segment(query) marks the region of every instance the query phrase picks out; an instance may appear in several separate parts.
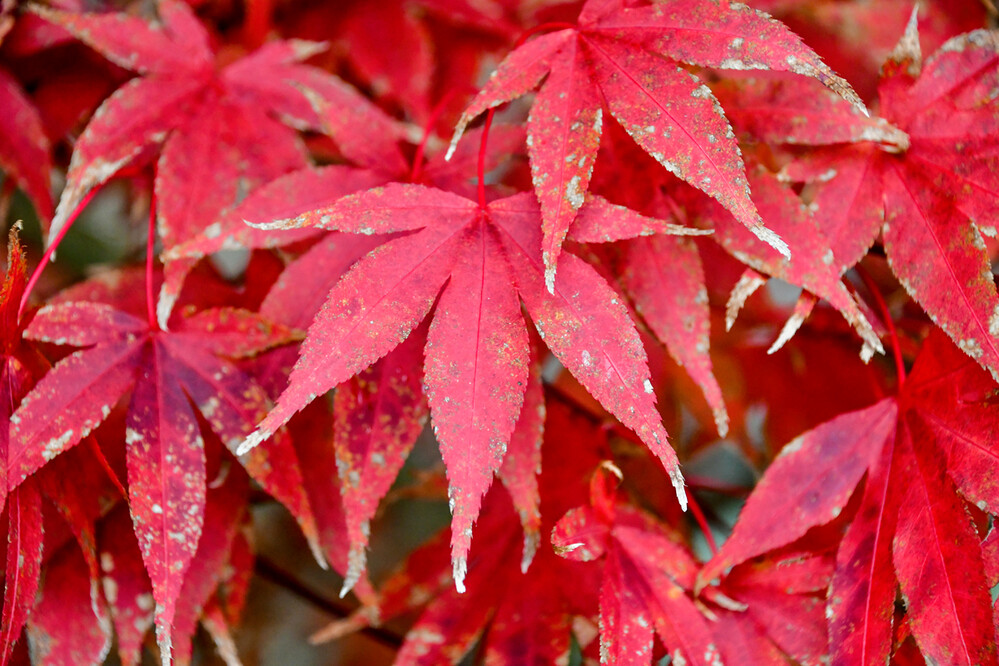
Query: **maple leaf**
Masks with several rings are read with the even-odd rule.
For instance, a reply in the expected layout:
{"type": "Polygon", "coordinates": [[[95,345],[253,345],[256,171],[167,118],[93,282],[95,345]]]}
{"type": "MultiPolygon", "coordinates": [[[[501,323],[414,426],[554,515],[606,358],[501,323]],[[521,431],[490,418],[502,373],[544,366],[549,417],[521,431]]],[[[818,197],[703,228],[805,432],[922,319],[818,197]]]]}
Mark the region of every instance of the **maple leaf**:
{"type": "Polygon", "coordinates": [[[41,119],[37,110],[15,79],[0,67],[0,116],[0,166],[27,194],[44,225],[52,218],[53,210],[49,181],[52,168],[49,141],[44,132],[41,119]]]}
{"type": "MultiPolygon", "coordinates": [[[[655,234],[655,226],[644,222],[635,226],[636,238],[619,241],[616,252],[604,253],[604,259],[622,291],[630,297],[637,315],[699,386],[712,410],[718,434],[727,435],[729,418],[718,381],[714,377],[709,349],[710,317],[703,263],[695,243],[688,239],[655,234]],[[671,284],[671,289],[661,289],[662,284],[671,284]]],[[[684,225],[686,214],[675,200],[663,192],[671,186],[672,175],[657,169],[653,159],[638,148],[616,122],[610,121],[606,126],[602,141],[600,160],[593,176],[594,190],[647,215],[684,225]],[[631,178],[632,169],[641,169],[648,176],[641,179],[631,178]]],[[[570,228],[566,239],[577,242],[606,242],[609,236],[603,231],[605,214],[618,218],[632,214],[616,207],[604,210],[591,204],[583,207],[570,228]]]]}
{"type": "Polygon", "coordinates": [[[615,492],[622,473],[609,461],[598,469],[591,480],[589,504],[571,509],[555,524],[551,539],[556,552],[563,557],[580,562],[602,561],[602,583],[600,589],[600,663],[651,664],[654,632],[659,636],[675,661],[700,665],[720,666],[721,655],[707,620],[685,591],[693,587],[696,569],[693,559],[674,537],[649,516],[629,506],[616,502],[615,492]]]}
{"type": "MultiPolygon", "coordinates": [[[[834,70],[847,79],[865,100],[877,97],[878,69],[892,50],[915,5],[907,0],[883,0],[875,6],[861,0],[820,0],[804,3],[794,0],[755,0],[751,5],[769,13],[785,23],[820,55],[834,70]]],[[[973,0],[929,0],[920,3],[919,29],[933,50],[955,35],[982,27],[985,22],[986,8],[973,0]]]]}
{"type": "Polygon", "coordinates": [[[367,234],[419,231],[387,242],[360,261],[337,283],[310,327],[288,385],[272,410],[240,450],[250,450],[319,394],[359,373],[401,343],[437,303],[427,338],[424,382],[435,428],[449,477],[453,516],[453,555],[456,586],[462,590],[471,530],[481,498],[501,464],[522,407],[527,382],[528,337],[518,301],[523,301],[545,343],[586,388],[654,451],[668,471],[683,505],[682,478],[656,409],[644,350],[627,313],[611,288],[586,264],[570,254],[563,263],[565,284],[552,295],[544,287],[543,265],[534,250],[538,207],[529,194],[517,195],[480,207],[476,202],[439,190],[413,185],[392,184],[348,197],[292,220],[265,226],[279,228],[313,225],[321,228],[367,234]]]}
{"type": "Polygon", "coordinates": [[[547,288],[553,290],[556,265],[562,242],[587,190],[600,139],[603,105],[634,140],[666,169],[716,199],[756,235],[786,255],[788,251],[783,241],[763,224],[751,199],[739,150],[725,116],[712,92],[678,62],[724,69],[768,69],[814,77],[862,109],[863,104],[845,81],[834,75],[798,37],[765,14],[742,5],[688,0],[628,8],[621,1],[590,0],[583,6],[577,24],[537,38],[510,53],[464,112],[451,142],[454,148],[468,123],[480,113],[503,104],[531,90],[547,75],[532,107],[528,123],[528,143],[534,186],[542,209],[543,249],[547,288]]]}
{"type": "Polygon", "coordinates": [[[702,583],[721,574],[726,568],[800,539],[809,529],[829,522],[841,514],[851,497],[860,493],[859,506],[838,550],[828,605],[833,663],[884,663],[890,653],[892,612],[897,580],[907,604],[909,624],[923,655],[940,663],[996,663],[994,631],[979,539],[960,495],[991,513],[996,511],[993,488],[999,456],[993,436],[999,423],[999,413],[989,400],[996,386],[981,369],[936,333],[928,339],[898,397],[885,398],[866,409],[845,413],[804,434],[783,448],[749,499],[730,538],[701,574],[702,583]],[[931,605],[928,594],[946,603],[931,605]]]}
{"type": "Polygon", "coordinates": [[[822,298],[835,307],[863,340],[865,346],[860,356],[867,359],[873,352],[884,353],[883,345],[861,308],[841,280],[841,269],[836,263],[834,251],[814,217],[796,194],[761,167],[751,171],[749,180],[758,197],[758,207],[768,224],[786,238],[794,259],[774,258],[772,252],[761,252],[759,242],[722,211],[708,211],[703,213],[712,223],[715,229],[714,238],[731,254],[750,267],[733,289],[726,311],[726,327],[731,328],[742,304],[765,281],[760,274],[765,273],[803,288],[793,312],[767,353],[775,353],[789,340],[811,312],[818,299],[822,298]]]}
{"type": "MultiPolygon", "coordinates": [[[[126,165],[158,155],[155,186],[159,235],[167,249],[195,236],[225,210],[237,204],[252,189],[280,175],[307,166],[308,160],[295,128],[323,128],[304,92],[328,100],[338,109],[349,109],[338,127],[344,145],[365,153],[377,150],[378,141],[350,142],[362,125],[391,140],[397,132],[369,102],[333,76],[297,63],[316,52],[318,44],[301,42],[276,42],[217,70],[206,31],[186,3],[176,0],[161,0],[156,4],[160,23],[153,24],[121,14],[76,14],[28,4],[29,10],[62,27],[118,65],[142,75],[123,85],[102,104],[76,143],[64,190],[51,225],[50,239],[55,237],[88,191],[108,180],[126,165]]],[[[159,306],[160,325],[165,325],[192,261],[174,261],[169,264],[159,306]]]]}
{"type": "MultiPolygon", "coordinates": [[[[359,608],[349,617],[332,623],[312,637],[313,642],[330,640],[367,626],[380,625],[418,609],[421,615],[407,634],[396,660],[401,664],[457,663],[478,642],[487,661],[498,663],[551,663],[567,657],[573,616],[594,617],[597,596],[589,592],[596,582],[592,568],[558,558],[550,548],[541,548],[529,570],[517,556],[519,533],[510,502],[494,487],[485,498],[469,560],[468,593],[459,595],[451,584],[451,575],[444,564],[449,546],[446,532],[439,533],[410,555],[382,586],[376,604],[359,608]]],[[[535,460],[529,475],[536,480],[539,467],[547,470],[538,483],[540,528],[547,533],[554,525],[554,518],[585,498],[585,480],[598,462],[599,426],[550,395],[547,401],[547,428],[543,447],[544,461],[535,460]]],[[[516,505],[519,488],[507,485],[508,493],[516,505]]],[[[511,458],[504,459],[504,470],[511,458]]]]}
{"type": "MultiPolygon", "coordinates": [[[[8,479],[15,485],[90,433],[109,415],[112,407],[132,387],[126,422],[130,506],[135,530],[157,602],[157,638],[168,660],[175,603],[201,535],[205,501],[205,448],[191,402],[228,447],[235,448],[262,413],[267,399],[261,390],[231,364],[216,355],[245,356],[289,340],[290,332],[248,312],[229,309],[206,311],[188,318],[179,332],[161,332],[144,320],[101,303],[75,302],[49,305],[38,312],[26,331],[28,338],[86,348],[62,360],[38,383],[11,418],[12,449],[8,479]]],[[[301,472],[292,463],[294,455],[281,435],[274,441],[274,451],[242,459],[245,467],[265,489],[308,516],[307,502],[301,494],[301,472]],[[284,460],[281,470],[273,469],[266,457],[278,451],[284,460]]]]}
{"type": "Polygon", "coordinates": [[[999,41],[995,32],[980,30],[953,38],[923,64],[914,12],[905,35],[883,68],[880,86],[882,120],[858,117],[831,95],[811,98],[815,105],[800,107],[801,83],[784,82],[763,90],[754,85],[746,96],[759,112],[756,118],[769,118],[746,128],[763,140],[810,145],[831,145],[786,166],[780,176],[789,180],[819,183],[812,205],[819,226],[828,239],[836,263],[842,271],[854,265],[866,252],[880,232],[891,268],[908,293],[963,350],[999,378],[999,299],[982,235],[989,234],[999,206],[996,177],[996,102],[990,91],[996,85],[995,65],[999,60],[999,41]]]}
{"type": "Polygon", "coordinates": [[[154,601],[152,584],[143,562],[127,507],[122,504],[110,512],[98,525],[102,567],[101,582],[105,590],[114,590],[113,594],[106,593],[111,616],[114,624],[118,653],[122,663],[129,666],[140,663],[144,637],[154,624],[154,601]]]}
{"type": "Polygon", "coordinates": [[[101,663],[111,649],[111,626],[101,599],[95,598],[97,589],[92,580],[86,560],[74,541],[59,550],[46,565],[45,581],[39,592],[39,600],[32,613],[27,630],[33,663],[101,663]]]}
{"type": "Polygon", "coordinates": [[[13,225],[8,238],[6,273],[0,286],[0,349],[3,358],[0,368],[0,507],[5,507],[7,533],[4,569],[5,575],[0,627],[0,661],[6,663],[32,608],[38,586],[43,554],[44,534],[42,515],[42,496],[33,480],[18,487],[11,480],[12,461],[17,441],[10,433],[11,413],[38,376],[44,372],[44,360],[22,343],[18,309],[26,285],[25,260],[19,237],[20,225],[13,225]]]}

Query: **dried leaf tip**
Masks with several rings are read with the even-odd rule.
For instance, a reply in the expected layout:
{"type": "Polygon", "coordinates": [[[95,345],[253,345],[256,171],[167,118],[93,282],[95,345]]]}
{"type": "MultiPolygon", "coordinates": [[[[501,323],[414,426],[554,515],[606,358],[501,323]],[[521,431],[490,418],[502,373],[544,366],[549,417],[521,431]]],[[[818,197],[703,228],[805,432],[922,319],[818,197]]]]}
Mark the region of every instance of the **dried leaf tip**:
{"type": "Polygon", "coordinates": [[[467,591],[464,582],[467,571],[467,560],[465,556],[454,557],[453,564],[453,576],[456,589],[459,594],[463,594],[467,591]]]}
{"type": "Polygon", "coordinates": [[[158,645],[160,650],[161,662],[162,666],[171,666],[172,658],[172,640],[169,629],[158,625],[156,631],[158,645]]]}
{"type": "Polygon", "coordinates": [[[270,436],[272,433],[262,430],[257,430],[247,437],[239,446],[236,451],[236,456],[241,456],[246,454],[270,436]]]}
{"type": "MultiPolygon", "coordinates": [[[[888,62],[898,65],[905,65],[906,73],[915,78],[920,74],[922,67],[922,58],[918,27],[918,13],[919,7],[918,2],[912,10],[903,35],[892,51],[888,58],[888,62]]],[[[884,67],[881,73],[884,74],[884,67]]]]}
{"type": "Polygon", "coordinates": [[[540,540],[540,535],[536,532],[525,533],[521,565],[521,573],[526,574],[533,560],[538,548],[540,540]]]}
{"type": "Polygon", "coordinates": [[[307,541],[311,552],[318,565],[325,571],[329,571],[330,567],[322,550],[321,544],[314,538],[309,538],[307,541]]]}
{"type": "Polygon", "coordinates": [[[761,225],[752,228],[751,231],[761,240],[772,247],[784,257],[789,260],[792,258],[787,243],[774,232],[765,226],[761,225]]]}
{"type": "Polygon", "coordinates": [[[351,546],[348,556],[348,567],[339,595],[340,598],[344,598],[353,588],[357,584],[366,565],[366,556],[364,548],[355,544],[351,546]]]}
{"type": "Polygon", "coordinates": [[[299,228],[306,225],[300,222],[300,218],[295,218],[276,220],[258,223],[250,221],[244,218],[243,223],[252,228],[266,231],[275,230],[284,230],[288,229],[299,228]]]}
{"type": "Polygon", "coordinates": [[[673,465],[675,466],[668,472],[682,511],[687,511],[688,506],[684,479],[677,465],[673,465]]]}
{"type": "Polygon", "coordinates": [[[316,55],[326,52],[330,47],[330,42],[326,41],[317,41],[298,39],[290,39],[286,42],[291,46],[295,59],[299,61],[304,61],[316,55]]]}
{"type": "Polygon", "coordinates": [[[456,151],[457,145],[464,131],[464,125],[460,124],[459,125],[452,138],[445,155],[445,161],[450,161],[456,151]]]}
{"type": "Polygon", "coordinates": [[[447,151],[445,155],[445,161],[450,161],[457,147],[458,142],[460,141],[468,124],[473,119],[466,114],[462,115],[456,127],[447,151]]]}

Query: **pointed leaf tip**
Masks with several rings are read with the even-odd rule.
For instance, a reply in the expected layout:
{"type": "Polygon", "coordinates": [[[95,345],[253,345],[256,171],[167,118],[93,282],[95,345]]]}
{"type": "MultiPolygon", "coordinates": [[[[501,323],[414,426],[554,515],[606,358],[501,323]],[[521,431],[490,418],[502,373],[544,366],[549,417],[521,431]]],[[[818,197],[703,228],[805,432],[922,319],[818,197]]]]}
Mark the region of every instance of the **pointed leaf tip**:
{"type": "Polygon", "coordinates": [[[458,142],[459,142],[464,132],[466,121],[463,117],[462,120],[456,128],[454,135],[453,135],[444,158],[446,162],[449,162],[452,158],[456,150],[458,142]]]}
{"type": "Polygon", "coordinates": [[[236,451],[236,456],[241,456],[246,454],[270,436],[272,433],[260,430],[257,430],[246,438],[239,446],[236,451]]]}
{"type": "Polygon", "coordinates": [[[668,472],[682,511],[687,511],[688,504],[687,500],[684,480],[678,466],[676,466],[668,472]]]}
{"type": "Polygon", "coordinates": [[[348,557],[348,568],[339,594],[339,598],[343,598],[350,592],[360,579],[366,567],[366,555],[364,545],[352,544],[348,557]]]}
{"type": "Polygon", "coordinates": [[[456,589],[459,594],[463,594],[467,591],[464,582],[467,571],[467,560],[464,556],[454,557],[453,566],[453,576],[456,589]]]}

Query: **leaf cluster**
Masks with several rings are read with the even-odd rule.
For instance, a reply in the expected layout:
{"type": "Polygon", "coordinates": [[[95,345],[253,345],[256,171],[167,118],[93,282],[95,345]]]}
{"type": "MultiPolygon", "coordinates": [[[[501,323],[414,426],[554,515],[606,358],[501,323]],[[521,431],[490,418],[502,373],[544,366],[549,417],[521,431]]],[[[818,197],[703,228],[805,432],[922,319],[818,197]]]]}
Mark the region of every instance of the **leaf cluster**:
{"type": "Polygon", "coordinates": [[[11,224],[0,301],[0,514],[3,585],[0,663],[104,663],[113,649],[121,663],[266,660],[249,627],[282,622],[259,613],[265,579],[334,615],[326,626],[293,629],[316,643],[368,638],[362,663],[649,664],[666,656],[681,664],[998,664],[999,586],[999,295],[992,266],[999,253],[999,34],[990,2],[756,1],[749,6],[724,0],[403,0],[363,2],[0,0],[0,209],[11,224]],[[72,258],[96,251],[100,229],[120,245],[119,256],[80,267],[72,258]],[[268,552],[278,533],[309,550],[307,564],[288,546],[268,552]],[[450,530],[417,526],[446,505],[450,530]]]}

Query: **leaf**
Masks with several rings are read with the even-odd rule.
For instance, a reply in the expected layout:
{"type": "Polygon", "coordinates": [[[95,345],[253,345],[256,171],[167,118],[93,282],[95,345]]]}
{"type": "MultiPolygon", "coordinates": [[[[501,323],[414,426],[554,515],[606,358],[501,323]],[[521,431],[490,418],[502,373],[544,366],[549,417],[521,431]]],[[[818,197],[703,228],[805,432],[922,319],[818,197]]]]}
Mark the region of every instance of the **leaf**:
{"type": "MultiPolygon", "coordinates": [[[[903,64],[890,59],[881,77],[882,116],[893,125],[886,150],[873,150],[863,144],[824,150],[814,165],[789,166],[786,175],[815,181],[819,175],[833,176],[816,197],[824,230],[844,267],[859,259],[881,226],[889,264],[907,291],[959,347],[997,377],[999,372],[999,349],[992,321],[999,308],[999,300],[980,229],[999,211],[995,177],[995,152],[990,142],[995,133],[995,100],[990,97],[990,65],[999,60],[999,48],[993,32],[977,31],[953,38],[923,64],[902,53],[903,64]],[[844,198],[851,203],[848,219],[838,212],[844,198]],[[957,297],[941,298],[940,284],[957,297]]],[[[853,121],[853,141],[885,141],[884,133],[864,131],[865,121],[853,121]]],[[[915,21],[911,21],[901,44],[918,47],[919,39],[915,21]]],[[[827,143],[832,141],[821,136],[799,137],[806,143],[827,143]]],[[[830,97],[829,105],[840,103],[830,97]]]]}
{"type": "Polygon", "coordinates": [[[342,590],[344,594],[355,584],[366,567],[366,552],[371,521],[378,507],[379,500],[387,493],[426,423],[428,409],[423,396],[420,367],[421,349],[426,339],[426,332],[416,332],[378,363],[337,387],[333,404],[334,426],[333,444],[346,517],[350,548],[347,572],[342,590]]]}
{"type": "Polygon", "coordinates": [[[32,614],[27,631],[33,663],[60,664],[101,663],[111,649],[111,624],[99,592],[96,579],[92,581],[87,563],[74,543],[65,546],[47,563],[45,583],[39,591],[39,600],[32,614]]]}
{"type": "Polygon", "coordinates": [[[428,402],[448,475],[452,520],[452,547],[457,556],[455,578],[459,593],[463,592],[464,562],[471,540],[471,525],[478,513],[479,499],[491,484],[493,475],[500,467],[523,405],[528,375],[527,362],[529,355],[526,325],[521,317],[517,293],[510,288],[513,278],[511,269],[492,230],[481,222],[468,231],[451,272],[450,282],[439,299],[427,338],[425,376],[428,402]],[[468,345],[466,336],[471,336],[475,344],[468,345]]]}
{"type": "MultiPolygon", "coordinates": [[[[530,221],[533,211],[520,198],[504,200],[512,222],[502,226],[507,254],[516,274],[517,288],[539,332],[546,344],[597,400],[628,427],[634,430],[659,459],[669,474],[681,506],[687,505],[675,452],[668,446],[666,433],[654,406],[655,400],[644,350],[619,297],[593,269],[576,257],[568,255],[563,263],[568,277],[552,294],[543,287],[544,268],[533,248],[537,246],[537,235],[530,221]]],[[[494,206],[499,208],[504,202],[497,202],[494,206]]]]}
{"type": "Polygon", "coordinates": [[[43,130],[42,121],[37,110],[12,76],[0,68],[0,108],[5,109],[0,119],[0,164],[7,175],[14,178],[20,188],[24,190],[32,202],[44,226],[52,218],[53,210],[48,176],[52,170],[49,141],[43,130]]]}
{"type": "MultiPolygon", "coordinates": [[[[407,635],[397,658],[403,663],[456,662],[471,650],[477,638],[487,659],[497,663],[549,663],[568,654],[572,616],[576,614],[593,615],[597,609],[596,578],[591,568],[559,558],[548,548],[539,548],[529,569],[524,571],[517,514],[495,486],[485,497],[468,562],[467,593],[459,594],[450,583],[451,567],[447,566],[448,536],[445,529],[410,554],[404,563],[385,581],[376,606],[360,608],[348,618],[333,623],[312,638],[313,642],[329,639],[418,610],[420,616],[407,635]]],[[[599,460],[595,449],[597,426],[549,396],[547,407],[549,422],[542,451],[547,474],[538,477],[542,531],[547,534],[559,512],[585,499],[585,480],[599,460]]]]}
{"type": "Polygon", "coordinates": [[[540,365],[534,359],[536,350],[532,355],[522,407],[500,468],[496,473],[510,494],[524,531],[524,544],[520,570],[526,573],[539,547],[541,526],[539,477],[542,460],[541,450],[547,413],[544,396],[540,365]]]}
{"type": "Polygon", "coordinates": [[[202,439],[192,410],[178,384],[165,381],[167,359],[160,346],[148,345],[143,350],[140,375],[132,395],[126,424],[130,511],[145,566],[150,576],[157,605],[156,621],[157,639],[166,662],[170,659],[175,610],[185,574],[194,556],[202,530],[205,501],[205,464],[202,439]]]}
{"type": "Polygon", "coordinates": [[[435,429],[449,477],[453,517],[453,554],[456,587],[461,591],[472,522],[478,512],[478,502],[501,463],[523,403],[528,357],[524,324],[517,310],[517,297],[523,300],[548,345],[583,383],[655,451],[672,477],[680,502],[685,502],[677,462],[657,413],[643,347],[617,295],[584,263],[568,254],[564,262],[568,277],[552,297],[544,287],[544,270],[536,249],[537,204],[520,194],[479,209],[471,200],[421,186],[391,185],[350,196],[277,227],[313,226],[365,234],[420,230],[387,242],[353,266],[333,288],[322,311],[312,323],[287,387],[278,403],[240,450],[249,450],[317,396],[369,366],[407,338],[437,300],[426,348],[425,381],[435,429]],[[602,331],[625,331],[624,342],[602,335],[602,331]]]}
{"type": "MultiPolygon", "coordinates": [[[[781,185],[766,171],[758,168],[749,179],[757,193],[760,212],[777,232],[787,239],[793,253],[794,259],[774,258],[768,247],[759,252],[759,243],[740,226],[732,224],[724,213],[711,216],[716,229],[714,237],[726,250],[757,271],[764,272],[801,286],[813,294],[826,300],[836,308],[857,332],[867,347],[883,353],[881,342],[854,299],[840,280],[841,271],[830,244],[800,200],[789,188],[781,185]]],[[[806,310],[796,313],[800,321],[808,314],[806,310]]],[[[780,346],[776,342],[771,352],[780,346]]],[[[781,339],[791,336],[782,333],[781,339]]]]}
{"type": "Polygon", "coordinates": [[[712,92],[674,62],[683,62],[732,69],[772,69],[814,77],[863,110],[863,104],[845,81],[835,75],[791,32],[765,14],[742,6],[690,0],[669,5],[625,9],[617,2],[584,6],[577,26],[540,37],[512,51],[463,113],[451,143],[452,152],[468,123],[485,110],[499,106],[529,91],[548,73],[532,109],[527,136],[536,192],[542,206],[543,249],[548,289],[553,290],[555,269],[564,234],[582,203],[600,136],[601,107],[594,86],[609,110],[642,148],[671,172],[718,200],[752,231],[786,256],[788,247],[761,222],[749,194],[742,161],[731,130],[712,92]]]}
{"type": "MultiPolygon", "coordinates": [[[[955,412],[978,413],[978,418],[996,418],[995,406],[984,402],[995,386],[987,376],[936,333],[925,342],[911,375],[896,398],[887,398],[864,410],[844,414],[812,430],[785,447],[759,483],[722,551],[700,573],[700,584],[720,574],[725,567],[802,538],[808,530],[836,519],[865,472],[868,478],[859,506],[839,547],[828,606],[832,656],[837,663],[883,663],[891,654],[891,626],[896,576],[909,607],[907,618],[922,655],[942,663],[994,663],[996,658],[989,632],[993,631],[980,540],[950,477],[948,451],[957,438],[943,423],[953,422],[955,412]],[[929,607],[922,597],[931,592],[948,602],[929,607]],[[781,509],[776,492],[797,493],[781,509]]],[[[991,453],[994,441],[980,445],[991,453]]],[[[992,455],[979,459],[994,462],[992,455]]]]}
{"type": "Polygon", "coordinates": [[[219,466],[219,476],[207,492],[203,532],[197,546],[196,555],[185,575],[173,628],[173,647],[175,659],[182,663],[191,661],[192,643],[198,620],[222,579],[236,533],[246,506],[246,500],[249,488],[248,479],[242,471],[234,467],[231,459],[223,459],[219,466]]]}
{"type": "Polygon", "coordinates": [[[4,662],[8,659],[33,606],[39,581],[43,550],[43,530],[41,497],[33,483],[29,482],[10,493],[7,505],[7,529],[5,575],[2,614],[2,629],[0,633],[0,657],[4,662]]]}
{"type": "Polygon", "coordinates": [[[884,664],[889,656],[891,647],[891,633],[897,584],[894,574],[890,574],[892,551],[892,542],[902,498],[900,457],[895,455],[897,445],[893,442],[884,448],[880,459],[870,471],[856,516],[846,533],[837,554],[836,571],[831,583],[828,602],[830,642],[834,664],[884,664]]]}
{"type": "MultiPolygon", "coordinates": [[[[192,402],[211,427],[230,447],[242,440],[261,413],[267,397],[247,377],[212,353],[224,347],[234,355],[247,355],[288,340],[288,329],[269,325],[256,316],[227,310],[203,313],[192,318],[190,330],[167,334],[136,318],[105,305],[92,303],[67,303],[49,307],[35,316],[27,335],[52,342],[94,346],[71,355],[55,366],[25,399],[11,419],[13,425],[12,478],[19,482],[49,459],[76,444],[109,415],[112,407],[132,387],[125,421],[130,508],[145,567],[149,573],[157,603],[157,638],[165,659],[169,657],[174,606],[201,535],[205,503],[205,471],[204,444],[192,402]],[[108,340],[95,339],[95,330],[110,334],[108,340]]],[[[305,524],[306,534],[316,539],[316,529],[301,489],[301,474],[290,455],[284,454],[284,469],[275,474],[266,460],[266,448],[244,459],[244,464],[266,490],[282,498],[305,524]]]]}
{"type": "Polygon", "coordinates": [[[114,623],[119,657],[126,666],[140,663],[143,640],[154,621],[154,603],[152,586],[138,547],[127,508],[120,505],[101,521],[98,530],[102,574],[101,583],[114,623]]]}
{"type": "Polygon", "coordinates": [[[913,419],[901,442],[910,484],[900,509],[893,550],[895,566],[902,593],[910,610],[909,621],[921,651],[927,658],[941,663],[970,664],[997,663],[995,632],[992,620],[990,599],[986,585],[978,536],[953,486],[947,478],[939,450],[929,445],[932,440],[922,433],[920,420],[913,419]],[[924,600],[930,597],[943,602],[942,606],[927,605],[924,600]]]}
{"type": "MultiPolygon", "coordinates": [[[[296,81],[323,100],[325,91],[332,91],[328,103],[339,109],[344,102],[361,103],[336,78],[294,63],[312,53],[301,45],[274,45],[231,73],[228,66],[215,73],[207,33],[186,4],[175,0],[163,0],[158,6],[164,29],[118,14],[79,14],[32,6],[33,11],[70,32],[122,66],[145,75],[124,85],[104,103],[77,142],[64,190],[49,235],[53,239],[86,193],[138,158],[153,156],[163,145],[156,172],[155,190],[158,203],[158,229],[166,250],[195,237],[225,211],[239,203],[248,191],[278,176],[306,166],[306,156],[294,130],[272,119],[270,115],[310,115],[313,127],[319,123],[307,102],[291,110],[285,98],[304,95],[291,87],[296,81]],[[246,66],[255,66],[252,81],[248,81],[246,66]]],[[[164,327],[191,263],[176,263],[168,269],[159,307],[159,321],[164,327]]],[[[345,129],[356,131],[372,118],[372,113],[359,113],[345,129]]]]}
{"type": "MultiPolygon", "coordinates": [[[[614,505],[612,496],[607,509],[602,510],[596,497],[591,497],[591,505],[572,510],[559,521],[552,533],[552,542],[557,552],[570,559],[602,559],[603,579],[600,595],[600,663],[650,664],[652,660],[653,632],[660,637],[674,661],[715,666],[721,663],[721,656],[705,618],[684,591],[694,582],[694,560],[650,518],[623,504],[614,505]],[[602,552],[596,551],[587,543],[595,543],[602,533],[602,552]]],[[[599,470],[597,480],[606,471],[599,470]]]]}

